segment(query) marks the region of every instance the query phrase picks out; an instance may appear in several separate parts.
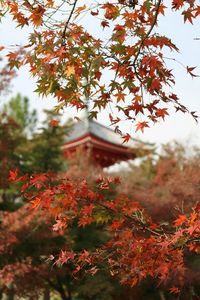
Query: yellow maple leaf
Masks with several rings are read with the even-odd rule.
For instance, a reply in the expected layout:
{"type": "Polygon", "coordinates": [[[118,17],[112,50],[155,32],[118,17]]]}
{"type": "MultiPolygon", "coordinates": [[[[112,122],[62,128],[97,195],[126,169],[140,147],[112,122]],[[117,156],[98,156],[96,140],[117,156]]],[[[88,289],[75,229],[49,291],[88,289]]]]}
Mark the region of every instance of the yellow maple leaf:
{"type": "Polygon", "coordinates": [[[74,65],[71,65],[67,67],[65,71],[65,75],[68,77],[74,74],[75,74],[75,69],[74,65]]]}

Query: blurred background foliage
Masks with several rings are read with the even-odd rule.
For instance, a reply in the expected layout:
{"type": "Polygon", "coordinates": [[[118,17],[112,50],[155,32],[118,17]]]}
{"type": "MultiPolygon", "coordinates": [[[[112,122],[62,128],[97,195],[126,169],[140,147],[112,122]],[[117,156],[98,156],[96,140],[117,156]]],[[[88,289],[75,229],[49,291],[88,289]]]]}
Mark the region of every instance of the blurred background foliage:
{"type": "MultiPolygon", "coordinates": [[[[60,266],[52,265],[49,254],[58,255],[61,248],[77,250],[92,249],[104,243],[108,237],[103,225],[106,220],[100,220],[97,225],[92,224],[86,228],[78,228],[75,223],[71,230],[59,232],[51,230],[51,225],[55,223],[55,219],[43,212],[38,212],[27,210],[27,204],[19,194],[20,184],[14,185],[8,181],[9,173],[11,169],[19,168],[20,175],[52,171],[54,173],[72,177],[76,179],[88,179],[92,186],[100,172],[103,176],[107,171],[91,165],[89,159],[82,149],[68,161],[63,157],[62,148],[65,137],[70,129],[70,122],[61,125],[59,114],[51,111],[46,111],[46,117],[41,127],[36,130],[37,114],[35,110],[30,111],[29,99],[18,94],[5,105],[0,115],[0,299],[40,299],[47,300],[51,299],[76,300],[118,300],[122,299],[155,300],[176,299],[176,296],[168,294],[164,286],[157,286],[153,280],[148,278],[136,287],[130,288],[122,286],[111,276],[104,265],[101,270],[92,276],[86,275],[83,270],[76,279],[72,274],[73,267],[69,264],[60,266]]],[[[108,198],[118,194],[125,194],[135,201],[139,201],[155,220],[167,225],[178,214],[185,214],[199,201],[200,183],[200,149],[193,147],[192,154],[188,155],[188,148],[175,142],[164,146],[161,152],[150,153],[136,164],[132,161],[122,170],[117,170],[108,176],[120,176],[121,184],[116,187],[112,195],[107,192],[108,198]]],[[[197,255],[190,255],[186,273],[185,286],[180,299],[198,299],[200,276],[198,266],[199,262],[197,255]]]]}

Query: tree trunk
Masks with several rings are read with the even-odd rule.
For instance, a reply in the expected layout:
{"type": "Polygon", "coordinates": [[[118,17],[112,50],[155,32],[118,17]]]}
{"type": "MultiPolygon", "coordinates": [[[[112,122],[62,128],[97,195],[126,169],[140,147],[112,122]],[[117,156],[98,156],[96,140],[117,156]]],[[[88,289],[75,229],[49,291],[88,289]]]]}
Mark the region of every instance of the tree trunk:
{"type": "Polygon", "coordinates": [[[60,290],[60,293],[62,300],[71,300],[71,296],[70,298],[67,296],[66,295],[63,289],[61,292],[60,290]]]}
{"type": "Polygon", "coordinates": [[[6,295],[5,293],[3,299],[8,300],[14,300],[15,296],[14,295],[14,290],[12,289],[10,289],[7,293],[6,295]]]}
{"type": "Polygon", "coordinates": [[[160,290],[159,292],[160,298],[160,300],[166,300],[165,296],[163,291],[160,290]]]}
{"type": "Polygon", "coordinates": [[[50,300],[50,294],[49,289],[46,288],[44,291],[43,298],[43,300],[50,300]]]}

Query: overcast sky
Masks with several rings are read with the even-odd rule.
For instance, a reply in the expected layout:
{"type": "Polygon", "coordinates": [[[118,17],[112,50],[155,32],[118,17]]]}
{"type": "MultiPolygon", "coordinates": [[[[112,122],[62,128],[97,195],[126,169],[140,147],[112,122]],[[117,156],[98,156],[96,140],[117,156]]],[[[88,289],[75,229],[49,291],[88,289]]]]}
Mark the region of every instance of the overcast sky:
{"type": "MultiPolygon", "coordinates": [[[[180,113],[176,113],[166,119],[165,121],[155,125],[148,129],[142,134],[135,133],[135,129],[124,123],[122,130],[125,132],[131,132],[132,137],[137,137],[149,142],[154,142],[158,144],[169,142],[175,139],[181,142],[186,142],[190,141],[193,144],[200,146],[200,124],[196,124],[194,120],[189,115],[185,115],[180,113]]],[[[176,55],[176,59],[188,66],[197,66],[196,72],[200,75],[200,41],[194,39],[200,37],[200,22],[195,22],[193,26],[190,24],[183,24],[183,18],[176,14],[169,11],[164,18],[161,18],[159,24],[160,32],[166,34],[171,37],[180,50],[180,54],[176,55]]],[[[175,69],[176,83],[176,88],[175,90],[182,100],[182,102],[190,111],[197,111],[200,116],[200,78],[192,78],[186,75],[184,68],[179,64],[174,62],[169,62],[171,68],[175,69]]],[[[30,98],[32,107],[37,109],[41,119],[42,117],[42,110],[45,108],[52,108],[57,102],[53,99],[48,97],[48,99],[43,98],[39,98],[37,94],[33,92],[36,87],[33,78],[30,77],[27,68],[23,68],[19,73],[17,78],[13,81],[13,85],[11,93],[8,97],[13,96],[19,93],[30,98]]],[[[15,28],[15,24],[7,17],[0,25],[0,45],[6,45],[12,51],[13,46],[16,44],[23,43],[26,39],[28,35],[27,29],[23,29],[15,28]]],[[[69,110],[64,111],[64,118],[67,118],[76,114],[75,111],[69,110]]],[[[99,115],[99,121],[105,123],[105,114],[99,115]]]]}

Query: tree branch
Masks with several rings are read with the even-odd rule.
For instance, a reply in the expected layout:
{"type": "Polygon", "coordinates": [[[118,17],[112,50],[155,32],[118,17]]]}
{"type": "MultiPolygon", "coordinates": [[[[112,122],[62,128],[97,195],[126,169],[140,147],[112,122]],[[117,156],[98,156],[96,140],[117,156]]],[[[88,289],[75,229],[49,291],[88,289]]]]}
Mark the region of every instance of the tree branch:
{"type": "Polygon", "coordinates": [[[158,0],[158,3],[157,4],[154,18],[153,23],[152,23],[150,28],[146,34],[142,39],[137,53],[133,62],[133,66],[134,66],[141,52],[141,50],[143,46],[145,41],[149,36],[151,33],[153,29],[156,24],[158,16],[159,10],[162,0],[158,0]]]}
{"type": "Polygon", "coordinates": [[[65,26],[62,34],[63,46],[65,46],[65,37],[67,29],[67,28],[72,17],[77,4],[78,0],[75,0],[73,4],[73,6],[70,13],[68,18],[65,24],[65,26]]]}

